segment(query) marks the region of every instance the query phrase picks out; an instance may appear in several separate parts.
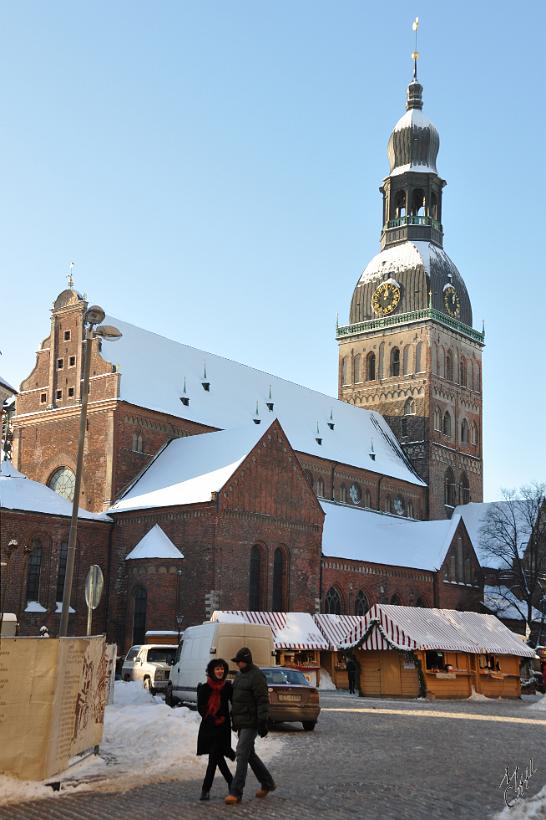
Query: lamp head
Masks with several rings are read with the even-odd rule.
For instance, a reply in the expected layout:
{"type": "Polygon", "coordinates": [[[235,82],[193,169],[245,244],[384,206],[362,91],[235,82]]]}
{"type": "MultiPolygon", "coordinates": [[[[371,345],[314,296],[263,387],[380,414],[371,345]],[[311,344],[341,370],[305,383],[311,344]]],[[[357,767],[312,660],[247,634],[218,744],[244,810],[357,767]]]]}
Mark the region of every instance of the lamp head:
{"type": "Polygon", "coordinates": [[[109,325],[100,325],[94,330],[95,335],[99,336],[109,341],[116,341],[122,337],[122,333],[116,327],[109,325]]]}
{"type": "Polygon", "coordinates": [[[85,317],[85,321],[91,325],[95,325],[100,324],[104,320],[105,316],[105,312],[100,306],[96,305],[91,305],[86,312],[85,317]]]}

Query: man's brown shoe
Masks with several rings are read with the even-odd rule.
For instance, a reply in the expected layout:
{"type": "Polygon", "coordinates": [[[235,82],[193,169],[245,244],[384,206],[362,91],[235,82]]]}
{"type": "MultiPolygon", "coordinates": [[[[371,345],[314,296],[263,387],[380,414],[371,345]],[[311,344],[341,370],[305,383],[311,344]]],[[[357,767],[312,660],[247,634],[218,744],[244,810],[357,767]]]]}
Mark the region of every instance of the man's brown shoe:
{"type": "Polygon", "coordinates": [[[240,797],[236,795],[228,794],[224,799],[225,804],[229,805],[233,805],[241,802],[241,797],[240,797]]]}
{"type": "Polygon", "coordinates": [[[274,791],[276,787],[274,784],[272,787],[266,788],[262,787],[256,791],[256,795],[254,795],[258,798],[263,798],[267,797],[268,793],[274,791]]]}

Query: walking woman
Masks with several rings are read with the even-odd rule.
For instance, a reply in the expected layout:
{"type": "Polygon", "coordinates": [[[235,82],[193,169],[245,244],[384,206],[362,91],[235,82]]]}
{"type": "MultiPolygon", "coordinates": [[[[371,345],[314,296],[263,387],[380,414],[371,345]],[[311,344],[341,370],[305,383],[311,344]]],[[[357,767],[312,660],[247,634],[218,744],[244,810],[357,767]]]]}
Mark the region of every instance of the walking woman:
{"type": "Polygon", "coordinates": [[[197,755],[209,754],[209,760],[202,788],[200,800],[208,800],[217,766],[230,788],[233,777],[225,760],[226,756],[234,761],[236,755],[231,746],[231,725],[229,704],[232,696],[232,682],[225,680],[228,673],[228,665],[224,659],[212,659],[206,668],[207,682],[198,686],[197,697],[198,711],[202,718],[199,730],[197,744],[197,755]]]}

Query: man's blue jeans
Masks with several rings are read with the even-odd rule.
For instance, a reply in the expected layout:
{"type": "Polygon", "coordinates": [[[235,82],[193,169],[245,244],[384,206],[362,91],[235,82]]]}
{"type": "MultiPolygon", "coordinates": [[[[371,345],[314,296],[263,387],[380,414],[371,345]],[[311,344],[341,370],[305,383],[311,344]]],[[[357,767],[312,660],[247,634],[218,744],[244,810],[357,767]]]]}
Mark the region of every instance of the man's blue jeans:
{"type": "Polygon", "coordinates": [[[255,740],[257,736],[257,729],[245,728],[238,731],[238,741],[236,749],[236,771],[230,789],[230,793],[239,797],[242,796],[246,780],[247,772],[249,764],[257,779],[263,788],[272,790],[274,787],[274,782],[271,775],[266,767],[256,753],[254,747],[255,740]]]}

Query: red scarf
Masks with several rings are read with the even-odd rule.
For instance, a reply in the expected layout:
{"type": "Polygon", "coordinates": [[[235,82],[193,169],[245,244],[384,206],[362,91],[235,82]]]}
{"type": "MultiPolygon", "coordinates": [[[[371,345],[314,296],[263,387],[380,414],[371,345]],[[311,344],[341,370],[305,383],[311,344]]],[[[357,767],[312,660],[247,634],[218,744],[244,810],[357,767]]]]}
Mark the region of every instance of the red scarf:
{"type": "MultiPolygon", "coordinates": [[[[221,692],[225,684],[225,680],[215,680],[211,677],[207,677],[207,683],[211,690],[212,690],[208,700],[206,715],[214,717],[220,709],[221,701],[221,692]]],[[[225,722],[223,717],[217,719],[221,723],[225,722]]]]}

